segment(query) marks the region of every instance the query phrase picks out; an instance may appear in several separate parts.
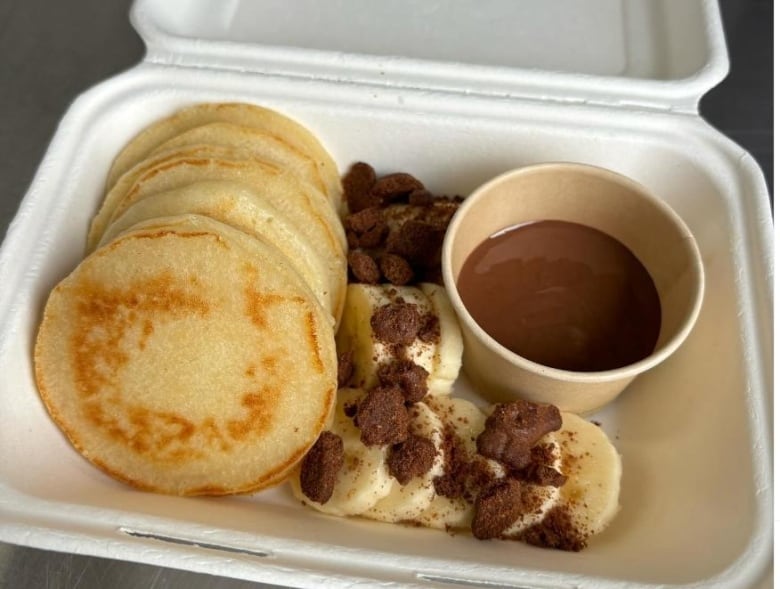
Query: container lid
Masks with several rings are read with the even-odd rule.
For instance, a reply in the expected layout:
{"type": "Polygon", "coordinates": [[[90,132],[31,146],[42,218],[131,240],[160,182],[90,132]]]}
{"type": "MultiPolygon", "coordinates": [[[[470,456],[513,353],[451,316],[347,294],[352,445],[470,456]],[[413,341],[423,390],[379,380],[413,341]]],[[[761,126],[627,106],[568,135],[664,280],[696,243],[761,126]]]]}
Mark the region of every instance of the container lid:
{"type": "Polygon", "coordinates": [[[717,0],[484,0],[392,1],[338,0],[323,2],[316,0],[171,0],[164,2],[136,0],[130,13],[133,24],[148,46],[146,61],[181,66],[223,68],[352,83],[464,93],[695,112],[701,96],[724,78],[728,70],[728,60],[717,0]]]}

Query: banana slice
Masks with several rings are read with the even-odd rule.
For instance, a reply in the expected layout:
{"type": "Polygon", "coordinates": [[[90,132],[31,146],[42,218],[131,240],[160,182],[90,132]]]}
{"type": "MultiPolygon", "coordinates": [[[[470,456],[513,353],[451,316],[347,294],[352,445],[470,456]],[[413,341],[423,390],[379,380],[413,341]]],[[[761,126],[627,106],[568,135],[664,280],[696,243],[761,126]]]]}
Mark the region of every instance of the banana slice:
{"type": "Polygon", "coordinates": [[[433,395],[451,393],[454,383],[460,373],[463,350],[463,341],[459,323],[446,291],[442,286],[431,283],[423,283],[418,286],[430,300],[434,313],[438,316],[440,335],[434,358],[433,371],[429,380],[429,392],[433,395]]]}
{"type": "Polygon", "coordinates": [[[548,435],[556,437],[561,449],[561,472],[568,477],[567,482],[561,487],[559,504],[567,511],[572,523],[587,537],[600,533],[607,527],[619,511],[619,498],[622,469],[621,458],[613,444],[601,428],[575,414],[562,412],[562,425],[561,429],[548,435]]]}
{"type": "MultiPolygon", "coordinates": [[[[541,486],[528,483],[524,483],[525,503],[532,507],[529,511],[520,515],[514,523],[502,534],[509,538],[517,536],[530,527],[543,521],[548,512],[559,503],[561,495],[561,488],[553,486],[541,486]]],[[[561,448],[554,432],[546,435],[538,442],[536,446],[544,446],[548,449],[549,461],[545,465],[561,473],[562,467],[562,457],[561,448]]]]}
{"type": "Polygon", "coordinates": [[[436,452],[432,467],[424,475],[414,478],[406,484],[401,484],[394,478],[390,493],[362,514],[364,517],[386,522],[410,521],[416,518],[427,509],[435,495],[434,479],[443,474],[443,428],[441,420],[431,409],[424,404],[419,402],[409,409],[411,416],[410,433],[420,436],[433,442],[436,452]]]}
{"type": "Polygon", "coordinates": [[[502,478],[505,474],[504,466],[495,461],[484,457],[477,453],[476,437],[483,431],[486,417],[480,409],[468,400],[446,396],[429,397],[425,401],[441,420],[444,427],[447,444],[451,445],[446,457],[451,463],[444,465],[445,475],[467,465],[472,476],[464,482],[465,486],[462,493],[455,497],[436,494],[427,509],[415,518],[416,522],[429,527],[441,529],[469,529],[474,516],[474,502],[481,486],[493,479],[502,478]]]}
{"type": "MultiPolygon", "coordinates": [[[[337,336],[337,347],[339,354],[352,350],[353,373],[350,384],[367,390],[378,384],[377,370],[383,364],[395,359],[394,346],[380,341],[375,337],[371,324],[371,318],[375,311],[386,305],[397,301],[399,297],[405,302],[417,305],[420,314],[424,316],[434,312],[431,302],[420,289],[411,286],[399,287],[387,285],[349,284],[344,311],[337,336]]],[[[429,374],[428,383],[430,385],[437,345],[435,342],[424,342],[418,339],[406,347],[405,356],[427,370],[429,374]]]]}
{"type": "Polygon", "coordinates": [[[290,480],[294,496],[310,507],[325,513],[342,516],[361,514],[390,493],[395,479],[390,475],[386,465],[387,447],[367,447],[360,441],[360,431],[355,425],[345,410],[358,404],[364,393],[361,389],[345,388],[338,391],[334,419],[330,431],[342,437],[344,449],[344,463],[338,474],[334,490],[330,499],[324,503],[317,503],[305,496],[301,490],[299,476],[292,476],[290,480]]]}

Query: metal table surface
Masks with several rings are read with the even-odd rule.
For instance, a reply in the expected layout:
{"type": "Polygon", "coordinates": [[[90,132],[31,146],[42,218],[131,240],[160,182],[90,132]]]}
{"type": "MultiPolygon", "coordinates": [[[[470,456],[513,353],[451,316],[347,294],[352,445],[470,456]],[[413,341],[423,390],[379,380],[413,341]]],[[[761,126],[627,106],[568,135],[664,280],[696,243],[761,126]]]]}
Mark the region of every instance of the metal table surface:
{"type": "MultiPolygon", "coordinates": [[[[78,0],[69,3],[50,0],[0,0],[0,236],[4,234],[33,176],[58,122],[74,97],[92,85],[136,64],[143,56],[143,44],[128,22],[129,0],[78,0]]],[[[731,72],[726,80],[703,99],[700,109],[707,119],[753,154],[763,169],[772,192],[773,180],[773,0],[720,0],[731,60],[731,72]]],[[[81,555],[57,553],[0,543],[0,587],[49,587],[72,588],[114,587],[257,589],[268,585],[81,555]]],[[[772,586],[768,577],[761,587],[772,586]]]]}

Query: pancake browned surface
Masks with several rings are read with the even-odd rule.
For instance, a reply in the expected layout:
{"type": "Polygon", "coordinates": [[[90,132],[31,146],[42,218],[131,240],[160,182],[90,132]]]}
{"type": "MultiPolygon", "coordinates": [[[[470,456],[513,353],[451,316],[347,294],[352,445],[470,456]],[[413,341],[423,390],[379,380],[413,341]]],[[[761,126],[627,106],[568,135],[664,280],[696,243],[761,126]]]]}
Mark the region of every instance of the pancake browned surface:
{"type": "MultiPolygon", "coordinates": [[[[220,152],[221,157],[211,157],[173,156],[141,173],[131,184],[124,195],[114,204],[111,222],[117,220],[132,204],[168,191],[205,181],[227,181],[243,184],[259,198],[265,200],[278,212],[278,216],[293,224],[300,239],[305,240],[318,254],[319,262],[324,268],[325,278],[332,286],[334,303],[332,307],[335,321],[339,321],[346,289],[346,239],[343,227],[334,209],[312,187],[285,170],[273,165],[252,159],[232,159],[226,156],[226,148],[212,147],[220,152]]],[[[105,229],[91,232],[91,239],[97,243],[105,229]]],[[[98,229],[94,221],[91,229],[98,229]]]]}
{"type": "Polygon", "coordinates": [[[278,482],[309,449],[329,419],[336,387],[336,360],[331,323],[299,276],[289,269],[283,256],[260,240],[251,239],[251,249],[231,237],[231,229],[208,219],[195,223],[184,221],[129,231],[92,254],[51,292],[35,347],[35,371],[40,393],[49,412],[76,448],[92,462],[116,478],[143,489],[184,495],[250,492],[278,482]]]}
{"type": "Polygon", "coordinates": [[[228,181],[202,181],[186,185],[180,188],[155,194],[151,197],[140,200],[127,208],[104,232],[100,245],[105,244],[137,223],[160,217],[187,214],[204,215],[262,239],[277,247],[287,258],[291,267],[297,271],[310,287],[320,303],[333,315],[340,312],[345,294],[345,281],[344,272],[333,271],[322,255],[322,247],[317,247],[302,236],[293,223],[266,199],[262,198],[247,185],[228,181]]]}

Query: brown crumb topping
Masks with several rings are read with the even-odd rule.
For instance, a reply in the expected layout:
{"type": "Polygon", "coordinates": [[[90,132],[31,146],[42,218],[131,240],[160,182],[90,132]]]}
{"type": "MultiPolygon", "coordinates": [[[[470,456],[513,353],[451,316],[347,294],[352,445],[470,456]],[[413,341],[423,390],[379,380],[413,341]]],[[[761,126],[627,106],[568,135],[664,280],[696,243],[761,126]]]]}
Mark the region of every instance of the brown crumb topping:
{"type": "Polygon", "coordinates": [[[417,305],[409,303],[397,302],[384,305],[375,310],[370,320],[373,332],[379,341],[391,344],[411,345],[416,339],[422,323],[422,318],[417,305]]]}
{"type": "Polygon", "coordinates": [[[496,481],[496,476],[485,460],[480,458],[472,459],[465,447],[463,442],[451,425],[445,425],[442,438],[442,445],[444,460],[443,474],[434,478],[434,487],[437,494],[453,499],[461,498],[468,502],[473,503],[482,490],[492,485],[496,481]]]}
{"type": "MultiPolygon", "coordinates": [[[[381,276],[380,281],[399,285],[423,282],[435,282],[441,284],[441,244],[449,221],[463,199],[459,196],[449,197],[433,194],[415,177],[406,173],[394,173],[379,177],[371,166],[364,162],[356,162],[342,178],[349,213],[343,221],[350,250],[361,250],[378,264],[381,276]]],[[[358,282],[375,283],[376,273],[372,272],[353,272],[351,278],[358,282]]]]}
{"type": "Polygon", "coordinates": [[[326,503],[332,495],[338,473],[344,463],[344,456],[343,441],[339,436],[328,431],[323,431],[315,443],[303,459],[300,474],[300,483],[303,494],[312,501],[319,503],[326,503]]]}
{"type": "Polygon", "coordinates": [[[442,246],[445,230],[424,222],[412,219],[406,222],[388,236],[386,247],[387,252],[398,255],[408,260],[410,265],[421,268],[430,268],[440,264],[442,246]]]}
{"type": "Polygon", "coordinates": [[[351,378],[354,372],[353,355],[353,350],[348,350],[338,355],[337,364],[337,377],[338,387],[341,388],[347,385],[351,378]]]}
{"type": "Polygon", "coordinates": [[[388,457],[388,468],[390,473],[400,484],[405,485],[415,478],[423,475],[432,469],[437,452],[435,445],[431,440],[412,433],[405,441],[391,447],[388,457]]]}
{"type": "Polygon", "coordinates": [[[361,250],[357,249],[349,252],[347,258],[348,266],[354,279],[358,282],[368,284],[376,284],[380,282],[382,275],[379,267],[374,259],[368,254],[361,250]]]}
{"type": "Polygon", "coordinates": [[[398,172],[386,175],[378,179],[371,190],[371,194],[375,197],[379,199],[382,204],[387,205],[393,202],[404,199],[408,200],[409,195],[415,191],[424,189],[423,184],[413,176],[407,173],[398,172]]]}
{"type": "Polygon", "coordinates": [[[434,313],[428,313],[422,316],[421,325],[418,332],[418,336],[422,342],[426,343],[435,344],[439,342],[441,337],[440,324],[439,317],[434,313]]]}
{"type": "Polygon", "coordinates": [[[369,207],[358,212],[348,215],[344,222],[345,229],[350,247],[374,248],[382,244],[388,232],[388,227],[387,223],[383,217],[381,210],[377,207],[369,207]]]}
{"type": "Polygon", "coordinates": [[[530,462],[522,469],[513,473],[525,482],[540,486],[548,486],[561,487],[566,481],[568,477],[564,475],[550,465],[555,461],[554,450],[554,445],[539,443],[530,450],[530,462]]]}
{"type": "Polygon", "coordinates": [[[414,271],[408,261],[404,257],[389,253],[383,253],[379,259],[379,267],[381,271],[381,276],[394,285],[399,286],[409,284],[414,278],[414,271]]]}
{"type": "Polygon", "coordinates": [[[371,194],[371,190],[376,182],[376,175],[373,167],[366,163],[358,162],[352,166],[342,179],[342,183],[344,194],[348,207],[351,212],[357,212],[369,207],[379,205],[379,199],[371,194]]]}
{"type": "Polygon", "coordinates": [[[472,534],[479,539],[499,538],[523,513],[528,513],[524,500],[524,493],[523,484],[514,478],[506,478],[488,488],[480,494],[475,503],[475,513],[472,523],[472,534]]]}
{"type": "Polygon", "coordinates": [[[478,451],[484,456],[499,461],[513,469],[524,469],[531,461],[531,448],[545,435],[560,428],[562,424],[559,410],[554,405],[540,404],[520,400],[497,405],[486,421],[484,430],[477,438],[478,451]]]}
{"type": "Polygon", "coordinates": [[[427,381],[429,374],[426,369],[410,360],[406,359],[399,359],[383,364],[378,368],[377,374],[380,384],[387,386],[397,385],[401,390],[408,405],[422,400],[428,392],[427,381]]]}
{"type": "Polygon", "coordinates": [[[535,546],[577,552],[587,547],[588,534],[584,532],[574,523],[570,513],[565,506],[556,506],[548,512],[542,522],[530,527],[519,536],[520,540],[535,546]]]}
{"type": "Polygon", "coordinates": [[[361,431],[360,439],[366,446],[389,445],[400,443],[407,439],[410,420],[406,407],[404,395],[398,386],[380,386],[372,388],[359,404],[354,418],[355,424],[361,431]]]}

